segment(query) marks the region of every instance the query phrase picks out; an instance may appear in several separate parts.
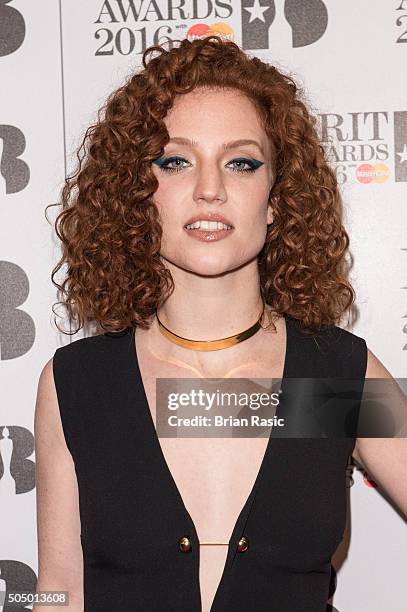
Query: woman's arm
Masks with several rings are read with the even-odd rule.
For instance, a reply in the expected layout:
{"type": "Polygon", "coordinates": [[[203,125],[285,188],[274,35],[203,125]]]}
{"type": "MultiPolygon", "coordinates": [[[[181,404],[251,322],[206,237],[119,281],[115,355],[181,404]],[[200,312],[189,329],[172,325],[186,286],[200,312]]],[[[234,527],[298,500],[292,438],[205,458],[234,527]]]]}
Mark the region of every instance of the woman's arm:
{"type": "MultiPolygon", "coordinates": [[[[407,516],[407,438],[358,438],[352,455],[361,465],[377,484],[382,487],[403,513],[407,516]]],[[[392,378],[390,373],[372,352],[368,349],[368,356],[366,378],[392,378]]]]}
{"type": "MultiPolygon", "coordinates": [[[[77,482],[73,459],[66,445],[61,422],[53,375],[52,358],[44,367],[41,373],[38,386],[34,425],[35,439],[37,509],[38,569],[37,593],[43,591],[69,591],[69,606],[62,608],[68,612],[83,612],[83,561],[80,537],[81,528],[79,510],[79,500],[77,482]]],[[[60,612],[61,607],[41,606],[34,606],[33,612],[60,612]]]]}

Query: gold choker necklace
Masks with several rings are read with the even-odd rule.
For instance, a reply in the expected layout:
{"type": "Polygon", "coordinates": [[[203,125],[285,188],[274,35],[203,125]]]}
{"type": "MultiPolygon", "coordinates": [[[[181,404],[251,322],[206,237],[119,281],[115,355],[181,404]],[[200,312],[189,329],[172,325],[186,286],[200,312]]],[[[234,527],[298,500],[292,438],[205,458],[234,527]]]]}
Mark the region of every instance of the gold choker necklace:
{"type": "Polygon", "coordinates": [[[261,314],[256,323],[244,331],[239,333],[222,339],[205,341],[203,340],[192,340],[184,338],[172,332],[160,322],[157,311],[156,315],[161,333],[171,341],[182,347],[200,351],[209,351],[218,350],[230,347],[239,343],[253,336],[261,327],[260,322],[264,313],[265,305],[264,300],[261,314]]]}

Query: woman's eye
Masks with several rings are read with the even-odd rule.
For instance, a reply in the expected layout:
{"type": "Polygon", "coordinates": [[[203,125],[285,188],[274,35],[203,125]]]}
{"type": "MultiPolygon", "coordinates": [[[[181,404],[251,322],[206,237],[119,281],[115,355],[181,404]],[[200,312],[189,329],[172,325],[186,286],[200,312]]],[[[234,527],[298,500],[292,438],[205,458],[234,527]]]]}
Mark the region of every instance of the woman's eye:
{"type": "MultiPolygon", "coordinates": [[[[252,173],[256,171],[259,167],[263,165],[263,162],[253,159],[240,158],[236,158],[226,165],[237,164],[237,167],[231,169],[235,172],[246,173],[252,173]],[[244,168],[245,165],[249,167],[244,168]]],[[[153,162],[160,167],[160,169],[166,172],[170,172],[174,173],[180,172],[184,168],[181,164],[177,164],[177,162],[184,162],[188,163],[187,160],[179,156],[174,156],[169,158],[162,158],[153,162]],[[176,164],[175,166],[171,166],[170,164],[176,164]]]]}
{"type": "Polygon", "coordinates": [[[251,159],[240,158],[231,161],[230,164],[240,164],[240,166],[244,165],[245,164],[249,166],[249,168],[245,168],[241,167],[235,168],[234,171],[241,172],[255,172],[262,164],[263,166],[263,162],[257,160],[251,159]]]}
{"type": "Polygon", "coordinates": [[[179,166],[173,167],[168,165],[179,161],[183,162],[187,162],[188,161],[183,158],[178,156],[174,157],[166,158],[162,158],[153,162],[159,166],[161,170],[168,172],[178,172],[183,169],[183,167],[178,165],[179,166]]]}

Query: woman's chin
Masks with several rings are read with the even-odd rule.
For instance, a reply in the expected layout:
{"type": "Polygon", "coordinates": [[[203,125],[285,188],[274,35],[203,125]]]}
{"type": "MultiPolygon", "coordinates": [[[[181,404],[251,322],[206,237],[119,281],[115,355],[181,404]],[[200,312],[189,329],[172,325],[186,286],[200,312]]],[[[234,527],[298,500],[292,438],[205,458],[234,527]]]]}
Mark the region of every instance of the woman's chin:
{"type": "Polygon", "coordinates": [[[171,263],[177,267],[194,274],[205,277],[219,276],[227,273],[235,266],[231,266],[224,258],[222,259],[218,257],[193,257],[189,256],[187,261],[180,261],[172,260],[171,263]]]}
{"type": "Polygon", "coordinates": [[[230,271],[230,267],[225,265],[225,262],[204,262],[200,261],[195,264],[189,260],[187,270],[197,275],[204,276],[219,276],[225,274],[230,271]]]}

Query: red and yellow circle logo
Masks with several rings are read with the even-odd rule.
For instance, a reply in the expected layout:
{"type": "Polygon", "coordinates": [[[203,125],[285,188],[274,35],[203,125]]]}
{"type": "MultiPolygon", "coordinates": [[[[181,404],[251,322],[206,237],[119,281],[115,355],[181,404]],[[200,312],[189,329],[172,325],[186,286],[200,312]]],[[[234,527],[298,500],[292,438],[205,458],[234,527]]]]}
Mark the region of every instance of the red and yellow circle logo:
{"type": "Polygon", "coordinates": [[[233,35],[234,33],[232,28],[228,24],[223,22],[219,22],[211,25],[204,24],[202,23],[191,26],[188,30],[185,37],[190,41],[201,38],[204,38],[211,35],[215,35],[219,36],[222,40],[226,40],[233,41],[234,36],[233,35]]]}
{"type": "Polygon", "coordinates": [[[382,163],[372,164],[365,163],[358,166],[356,170],[356,177],[359,182],[363,184],[374,183],[384,183],[389,179],[390,173],[389,169],[387,165],[382,163]]]}

